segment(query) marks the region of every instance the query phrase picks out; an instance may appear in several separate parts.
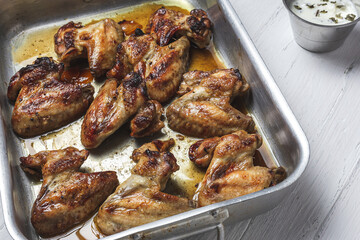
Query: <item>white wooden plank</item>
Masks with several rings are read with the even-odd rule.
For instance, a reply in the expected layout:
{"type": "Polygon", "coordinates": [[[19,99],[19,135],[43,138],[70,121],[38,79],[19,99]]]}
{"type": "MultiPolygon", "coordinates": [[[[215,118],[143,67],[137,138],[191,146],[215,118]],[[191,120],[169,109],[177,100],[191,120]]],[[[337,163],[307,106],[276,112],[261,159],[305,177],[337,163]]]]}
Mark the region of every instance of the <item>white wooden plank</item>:
{"type": "MultiPolygon", "coordinates": [[[[258,239],[262,238],[271,239],[308,239],[314,237],[323,220],[329,218],[328,214],[348,179],[355,165],[357,152],[354,150],[360,138],[359,132],[356,128],[360,119],[360,115],[355,113],[360,101],[354,98],[360,90],[359,82],[354,80],[359,74],[358,63],[357,65],[360,49],[354,47],[358,38],[358,27],[354,32],[345,46],[334,52],[325,54],[312,54],[301,49],[291,39],[289,22],[286,11],[282,12],[277,10],[276,18],[269,18],[267,24],[250,34],[278,84],[303,127],[309,138],[312,151],[312,157],[309,167],[293,193],[277,208],[266,214],[255,218],[244,235],[244,239],[258,239]],[[354,142],[346,141],[350,137],[354,138],[354,142]],[[348,66],[352,66],[352,70],[348,72],[348,66]],[[270,38],[277,35],[276,41],[270,38]],[[354,116],[349,116],[350,111],[354,116]],[[343,139],[340,144],[339,139],[343,139]]],[[[247,6],[251,4],[266,8],[274,2],[242,1],[234,4],[237,11],[245,26],[251,28],[256,27],[256,16],[245,14],[248,10],[247,6]],[[247,19],[243,19],[245,15],[247,19]]],[[[323,230],[327,233],[331,231],[328,229],[323,230]]]]}
{"type": "MultiPolygon", "coordinates": [[[[354,170],[351,174],[350,178],[333,207],[315,235],[314,239],[360,239],[360,228],[358,227],[360,223],[360,207],[359,203],[360,195],[359,189],[360,179],[360,160],[358,157],[358,162],[354,170]]],[[[359,152],[359,143],[357,149],[359,152]]]]}

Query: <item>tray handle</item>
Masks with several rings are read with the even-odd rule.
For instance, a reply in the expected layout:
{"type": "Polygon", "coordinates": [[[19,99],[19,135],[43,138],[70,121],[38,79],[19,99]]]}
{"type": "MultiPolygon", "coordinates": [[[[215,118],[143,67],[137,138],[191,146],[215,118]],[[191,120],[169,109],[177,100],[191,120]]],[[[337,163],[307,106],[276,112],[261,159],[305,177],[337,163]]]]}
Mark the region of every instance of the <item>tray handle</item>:
{"type": "Polygon", "coordinates": [[[148,232],[143,233],[139,233],[133,234],[130,238],[135,240],[152,239],[171,239],[173,240],[178,239],[182,239],[193,235],[203,233],[217,228],[217,240],[225,240],[225,233],[223,223],[229,216],[228,210],[226,209],[216,209],[193,219],[189,219],[168,227],[148,232]]]}

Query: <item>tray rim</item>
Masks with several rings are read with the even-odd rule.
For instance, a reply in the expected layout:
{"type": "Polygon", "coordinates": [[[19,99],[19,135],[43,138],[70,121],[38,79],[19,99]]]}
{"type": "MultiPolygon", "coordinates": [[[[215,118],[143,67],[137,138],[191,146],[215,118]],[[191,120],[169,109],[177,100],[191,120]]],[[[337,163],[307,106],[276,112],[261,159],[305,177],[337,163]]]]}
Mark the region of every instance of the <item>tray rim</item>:
{"type": "MultiPolygon", "coordinates": [[[[233,30],[238,37],[247,53],[250,61],[258,63],[254,67],[265,87],[267,92],[271,95],[272,100],[276,103],[283,118],[295,134],[299,144],[299,154],[300,158],[298,164],[294,170],[284,181],[277,185],[263,190],[225,201],[192,210],[129,229],[125,231],[109,236],[102,238],[107,240],[112,239],[119,239],[140,232],[183,221],[189,218],[195,218],[200,215],[214,210],[228,207],[228,206],[251,200],[271,193],[286,189],[295,183],[300,177],[304,171],[308,163],[310,155],[310,149],[308,141],[305,134],[278,87],[242,23],[235,11],[229,0],[215,0],[224,12],[224,16],[231,22],[233,30]]],[[[13,185],[11,167],[14,167],[8,158],[7,151],[7,144],[5,138],[5,132],[4,121],[0,121],[0,188],[4,219],[7,230],[14,239],[27,239],[19,229],[15,221],[14,198],[12,193],[13,185]]]]}

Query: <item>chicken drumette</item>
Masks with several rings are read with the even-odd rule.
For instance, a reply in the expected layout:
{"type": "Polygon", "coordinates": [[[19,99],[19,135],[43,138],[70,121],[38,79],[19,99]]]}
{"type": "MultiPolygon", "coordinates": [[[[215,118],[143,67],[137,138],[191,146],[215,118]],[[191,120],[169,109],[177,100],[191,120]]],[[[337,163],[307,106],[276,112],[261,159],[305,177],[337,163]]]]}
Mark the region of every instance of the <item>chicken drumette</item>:
{"type": "Polygon", "coordinates": [[[131,134],[132,137],[142,137],[147,136],[158,131],[164,127],[164,123],[161,119],[163,111],[164,111],[163,108],[159,102],[153,100],[149,100],[140,109],[133,119],[132,119],[130,124],[131,134]]]}
{"type": "Polygon", "coordinates": [[[16,100],[12,115],[12,125],[15,132],[22,137],[31,137],[56,129],[69,123],[75,120],[83,115],[89,106],[93,99],[94,88],[89,84],[66,81],[60,78],[63,71],[63,64],[57,64],[50,58],[44,57],[38,59],[32,64],[20,69],[11,79],[8,88],[8,98],[12,101],[16,100]]]}
{"type": "Polygon", "coordinates": [[[162,141],[157,140],[146,144],[133,151],[132,158],[137,163],[131,171],[131,176],[117,188],[115,192],[108,198],[100,208],[95,221],[101,232],[107,235],[113,234],[127,229],[164,218],[173,215],[192,209],[192,203],[188,199],[182,198],[161,192],[164,188],[171,174],[179,169],[174,156],[168,151],[174,144],[174,140],[162,141]]]}
{"type": "Polygon", "coordinates": [[[155,38],[160,46],[164,46],[168,44],[173,37],[186,36],[195,44],[200,48],[205,48],[209,44],[211,37],[211,28],[212,24],[208,17],[206,12],[200,9],[195,9],[190,12],[190,15],[186,15],[180,12],[168,9],[162,7],[155,12],[150,18],[149,23],[147,27],[147,32],[155,38]]]}
{"type": "Polygon", "coordinates": [[[249,134],[242,130],[232,134],[198,141],[189,148],[189,158],[199,166],[204,167],[208,167],[207,171],[194,196],[194,199],[199,207],[230,199],[261,190],[270,186],[276,184],[284,179],[286,175],[285,170],[281,167],[273,169],[253,165],[253,157],[255,152],[261,145],[261,137],[257,134],[249,134]]]}
{"type": "Polygon", "coordinates": [[[246,92],[249,88],[249,86],[238,70],[230,69],[216,70],[210,72],[196,71],[189,72],[183,75],[183,81],[180,86],[179,93],[184,95],[173,102],[168,108],[166,114],[169,123],[169,127],[174,130],[189,136],[205,138],[209,137],[220,136],[234,132],[238,130],[246,130],[250,132],[254,131],[254,123],[251,117],[244,114],[230,105],[233,98],[246,92]]]}
{"type": "Polygon", "coordinates": [[[43,237],[52,237],[68,230],[87,219],[97,208],[114,190],[118,184],[116,173],[112,171],[92,173],[83,173],[78,171],[80,167],[86,159],[88,155],[88,151],[84,150],[80,151],[72,146],[62,150],[43,151],[36,154],[20,158],[21,166],[25,172],[42,177],[43,181],[41,188],[32,208],[31,221],[38,234],[43,237]]]}
{"type": "Polygon", "coordinates": [[[79,23],[70,22],[60,28],[54,37],[55,41],[55,51],[58,55],[61,62],[69,64],[71,60],[79,58],[87,58],[88,60],[90,69],[96,77],[103,74],[108,70],[112,68],[115,62],[115,58],[117,47],[124,39],[123,33],[120,26],[114,21],[110,19],[106,19],[96,23],[90,24],[84,27],[79,23]]]}

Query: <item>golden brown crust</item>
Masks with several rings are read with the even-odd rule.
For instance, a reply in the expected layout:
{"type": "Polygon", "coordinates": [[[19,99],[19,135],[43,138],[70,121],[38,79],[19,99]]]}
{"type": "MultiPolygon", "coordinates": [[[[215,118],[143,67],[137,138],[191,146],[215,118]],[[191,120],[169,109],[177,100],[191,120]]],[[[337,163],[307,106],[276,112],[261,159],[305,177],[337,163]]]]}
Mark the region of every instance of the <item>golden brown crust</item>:
{"type": "Polygon", "coordinates": [[[124,39],[123,33],[120,26],[114,21],[110,19],[104,19],[102,21],[84,26],[79,23],[70,22],[61,27],[55,35],[54,37],[55,43],[55,51],[58,55],[61,62],[68,64],[73,60],[79,58],[87,58],[88,60],[90,69],[95,76],[101,76],[108,70],[112,68],[115,62],[115,56],[117,51],[117,47],[124,39]]]}
{"type": "Polygon", "coordinates": [[[165,187],[167,181],[171,174],[179,169],[174,156],[168,151],[174,144],[174,140],[171,139],[167,141],[161,141],[157,140],[143,145],[138,149],[134,150],[131,158],[137,163],[133,169],[131,176],[116,189],[115,193],[110,196],[100,208],[95,221],[101,232],[107,235],[113,234],[130,228],[154,221],[192,209],[191,202],[187,199],[161,192],[165,187]]]}
{"type": "Polygon", "coordinates": [[[233,132],[242,129],[252,132],[254,131],[254,123],[251,117],[244,114],[230,105],[233,98],[246,92],[249,88],[248,84],[242,77],[238,70],[234,69],[221,69],[208,72],[196,71],[188,72],[183,75],[183,81],[180,87],[180,92],[184,95],[174,101],[168,108],[166,114],[170,128],[181,133],[189,136],[205,138],[225,135],[233,132]]]}
{"type": "Polygon", "coordinates": [[[164,127],[164,123],[161,119],[162,113],[164,112],[163,108],[160,103],[154,100],[149,100],[140,109],[133,119],[130,121],[131,136],[136,138],[148,136],[160,130],[164,127]]]}
{"type": "Polygon", "coordinates": [[[206,12],[200,9],[195,9],[190,12],[190,15],[186,15],[180,12],[168,9],[162,7],[155,12],[150,18],[149,23],[147,27],[147,33],[150,33],[157,41],[160,46],[164,46],[168,44],[173,37],[186,36],[195,44],[200,48],[205,48],[209,44],[211,36],[211,31],[212,23],[208,17],[206,12]]]}
{"type": "Polygon", "coordinates": [[[15,101],[22,87],[26,85],[30,85],[35,84],[39,81],[45,79],[49,75],[55,75],[58,79],[63,72],[64,68],[62,63],[57,64],[52,58],[42,57],[35,60],[33,64],[27,66],[22,68],[11,77],[8,88],[7,94],[9,101],[15,101]]]}
{"type": "Polygon", "coordinates": [[[178,88],[180,84],[182,75],[186,70],[188,66],[189,52],[190,44],[186,37],[181,37],[180,39],[172,43],[167,46],[156,49],[157,53],[153,55],[153,57],[146,61],[146,71],[145,75],[147,90],[150,99],[156,100],[162,103],[168,101],[175,95],[178,88]]]}
{"type": "Polygon", "coordinates": [[[101,144],[104,140],[122,126],[130,117],[134,115],[147,100],[147,96],[145,90],[145,83],[139,74],[132,72],[124,79],[120,85],[118,83],[116,79],[108,79],[100,90],[98,94],[85,115],[81,130],[81,140],[83,145],[87,148],[95,148],[101,144]]]}
{"type": "Polygon", "coordinates": [[[115,78],[120,81],[129,73],[130,73],[139,62],[143,61],[144,57],[151,51],[153,51],[157,47],[155,42],[153,38],[149,35],[131,35],[128,39],[118,46],[117,51],[116,57],[115,64],[113,68],[107,72],[107,78],[115,78]]]}
{"type": "MultiPolygon", "coordinates": [[[[82,126],[81,138],[83,145],[87,148],[95,148],[110,135],[116,131],[121,126],[143,106],[147,100],[147,97],[160,102],[168,101],[175,94],[188,63],[189,41],[184,37],[165,47],[159,47],[149,34],[139,36],[131,36],[127,41],[123,43],[118,56],[121,56],[114,68],[108,72],[108,76],[113,76],[118,77],[117,81],[114,79],[107,81],[98,94],[85,116],[82,126]],[[134,67],[134,71],[130,72],[124,79],[119,79],[125,73],[134,67]],[[117,82],[121,82],[119,87],[117,82]]],[[[132,124],[133,136],[144,136],[149,135],[158,130],[163,126],[159,113],[160,105],[156,105],[155,112],[147,116],[152,121],[148,121],[148,126],[141,126],[139,119],[144,116],[144,112],[140,112],[132,124]],[[150,130],[149,127],[155,127],[150,130]]]]}
{"type": "Polygon", "coordinates": [[[213,156],[213,151],[214,153],[215,148],[220,140],[219,136],[214,138],[211,138],[198,141],[190,146],[189,151],[189,159],[197,165],[197,166],[202,167],[208,167],[210,163],[213,156]]]}
{"type": "Polygon", "coordinates": [[[75,23],[72,21],[68,23],[59,28],[57,32],[54,36],[54,49],[60,58],[60,61],[64,62],[68,62],[73,59],[86,57],[86,52],[82,47],[78,46],[75,45],[76,40],[77,30],[84,27],[81,23],[75,23]]]}
{"type": "Polygon", "coordinates": [[[116,57],[116,62],[113,68],[107,73],[107,77],[111,78],[115,78],[121,81],[126,74],[133,70],[141,75],[146,80],[147,92],[150,98],[158,101],[162,103],[167,101],[174,96],[180,84],[182,75],[186,71],[188,64],[190,44],[186,37],[183,37],[167,46],[163,47],[158,46],[153,38],[149,35],[132,35],[129,39],[124,42],[118,47],[118,51],[116,57]]]}
{"type": "Polygon", "coordinates": [[[29,173],[33,172],[38,173],[40,168],[42,172],[43,182],[37,198],[34,203],[31,216],[31,221],[38,234],[43,237],[51,237],[57,235],[66,231],[89,218],[99,205],[111,194],[118,184],[116,173],[111,171],[92,173],[85,173],[79,172],[79,168],[86,159],[88,155],[88,151],[84,150],[80,151],[72,147],[61,150],[46,151],[20,158],[22,168],[29,173]]]}
{"type": "Polygon", "coordinates": [[[61,127],[77,119],[83,115],[89,106],[93,99],[94,88],[89,84],[81,84],[73,82],[68,82],[61,79],[61,75],[63,71],[63,65],[55,63],[51,58],[38,58],[34,63],[19,70],[11,79],[9,84],[8,93],[9,99],[13,100],[15,97],[16,100],[11,119],[13,129],[20,137],[33,137],[61,127]]]}
{"type": "Polygon", "coordinates": [[[220,138],[205,139],[196,143],[191,147],[195,151],[192,161],[197,162],[204,163],[204,157],[210,164],[202,181],[196,191],[194,198],[197,202],[198,207],[204,206],[218,202],[230,199],[261,190],[277,183],[284,179],[286,174],[283,168],[271,169],[253,165],[253,157],[256,149],[260,147],[262,141],[260,135],[256,134],[249,134],[242,130],[231,134],[226,135],[220,138]]]}

